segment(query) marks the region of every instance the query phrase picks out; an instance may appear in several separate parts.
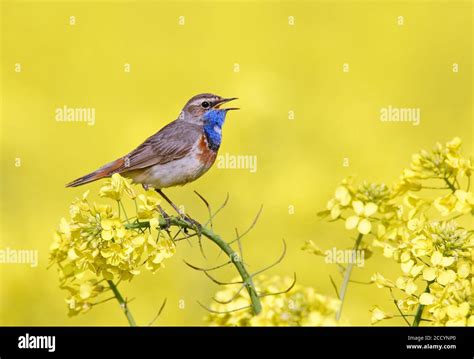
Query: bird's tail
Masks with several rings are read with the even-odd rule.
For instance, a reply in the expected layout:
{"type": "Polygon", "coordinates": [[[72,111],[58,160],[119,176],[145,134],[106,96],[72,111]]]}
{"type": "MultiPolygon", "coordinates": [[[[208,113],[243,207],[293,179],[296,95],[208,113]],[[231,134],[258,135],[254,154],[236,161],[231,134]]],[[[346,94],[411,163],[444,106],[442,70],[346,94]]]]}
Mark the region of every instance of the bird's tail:
{"type": "Polygon", "coordinates": [[[93,172],[81,177],[74,180],[66,185],[66,187],[75,187],[95,181],[102,178],[108,177],[115,173],[119,172],[118,169],[123,166],[124,162],[124,158],[120,158],[103,166],[97,170],[93,172]]]}

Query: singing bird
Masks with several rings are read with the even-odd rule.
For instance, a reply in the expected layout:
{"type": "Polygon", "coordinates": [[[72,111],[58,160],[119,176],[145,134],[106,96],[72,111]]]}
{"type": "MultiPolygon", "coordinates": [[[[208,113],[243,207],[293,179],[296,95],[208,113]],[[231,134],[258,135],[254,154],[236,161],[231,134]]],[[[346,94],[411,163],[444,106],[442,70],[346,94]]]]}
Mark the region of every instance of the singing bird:
{"type": "Polygon", "coordinates": [[[197,179],[209,170],[215,161],[222,139],[222,128],[228,111],[238,108],[219,108],[224,104],[237,98],[225,98],[209,93],[203,93],[193,97],[187,102],[177,119],[164,127],[128,154],[99,168],[95,171],[68,183],[65,187],[74,187],[95,181],[102,178],[109,177],[116,173],[131,179],[135,183],[142,184],[145,189],[152,187],[160,193],[162,188],[186,184],[197,179]]]}

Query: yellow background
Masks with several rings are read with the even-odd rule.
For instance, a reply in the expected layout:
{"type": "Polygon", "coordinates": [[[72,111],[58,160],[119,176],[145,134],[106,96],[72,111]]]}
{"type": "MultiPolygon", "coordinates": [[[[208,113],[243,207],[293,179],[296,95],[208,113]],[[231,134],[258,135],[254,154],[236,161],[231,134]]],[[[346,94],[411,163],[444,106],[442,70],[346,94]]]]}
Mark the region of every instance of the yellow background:
{"type": "MultiPolygon", "coordinates": [[[[185,187],[167,190],[170,197],[195,217],[203,219],[207,212],[192,191],[200,191],[216,208],[229,191],[230,203],[216,221],[217,231],[230,240],[236,226],[242,231],[252,220],[261,203],[265,206],[259,222],[244,242],[245,258],[253,270],[270,263],[279,256],[283,237],[289,245],[286,259],[271,272],[283,275],[297,273],[299,283],[315,287],[321,294],[334,295],[328,275],[340,279],[335,266],[299,250],[305,240],[311,239],[324,248],[349,248],[355,233],[344,230],[341,223],[333,224],[318,220],[315,213],[323,209],[339,181],[350,174],[391,184],[408,164],[412,153],[458,136],[463,137],[466,153],[472,153],[472,4],[468,2],[169,2],[1,2],[2,111],[1,116],[1,248],[39,250],[39,266],[0,264],[0,325],[126,325],[116,302],[110,302],[72,320],[66,316],[65,293],[59,289],[56,269],[46,269],[52,234],[61,217],[67,215],[70,201],[87,189],[97,192],[100,182],[76,189],[64,189],[64,184],[126,153],[177,116],[187,99],[201,91],[239,97],[240,112],[231,112],[224,127],[224,138],[220,153],[258,156],[258,172],[214,168],[200,180],[185,187]],[[56,122],[55,109],[63,106],[96,108],[96,125],[56,122]],[[380,122],[379,109],[390,106],[421,108],[421,124],[380,122]],[[405,25],[397,26],[397,16],[404,16],[405,25]],[[76,26],[69,26],[69,16],[76,16],[76,26]],[[295,16],[295,26],[288,26],[288,16],[295,16]],[[124,73],[124,63],[131,63],[131,73],[124,73]],[[20,74],[14,71],[15,62],[23,65],[20,74]],[[347,74],[341,70],[345,62],[351,67],[347,74]],[[288,111],[295,111],[295,120],[288,120],[288,111]],[[178,25],[179,16],[185,16],[185,26],[178,25]],[[459,73],[452,72],[453,63],[459,63],[459,73]],[[349,158],[350,167],[342,167],[344,157],[349,158]],[[21,167],[15,167],[15,158],[21,158],[21,167]],[[288,208],[294,205],[295,213],[290,216],[288,208]],[[240,72],[234,72],[235,63],[240,64],[240,72]]],[[[146,274],[121,287],[124,295],[135,300],[129,306],[141,325],[152,319],[165,296],[169,301],[157,325],[202,325],[205,311],[196,304],[196,298],[205,303],[218,288],[201,274],[186,268],[182,258],[205,264],[196,245],[180,244],[176,255],[155,275],[146,274]],[[180,299],[185,300],[185,309],[177,307],[180,299]]],[[[370,309],[375,303],[395,313],[388,293],[373,286],[350,285],[343,317],[354,325],[369,325],[370,309]]],[[[389,277],[399,271],[396,265],[376,255],[354,274],[354,279],[366,280],[377,270],[389,277]]],[[[398,318],[384,324],[403,324],[398,318]]]]}

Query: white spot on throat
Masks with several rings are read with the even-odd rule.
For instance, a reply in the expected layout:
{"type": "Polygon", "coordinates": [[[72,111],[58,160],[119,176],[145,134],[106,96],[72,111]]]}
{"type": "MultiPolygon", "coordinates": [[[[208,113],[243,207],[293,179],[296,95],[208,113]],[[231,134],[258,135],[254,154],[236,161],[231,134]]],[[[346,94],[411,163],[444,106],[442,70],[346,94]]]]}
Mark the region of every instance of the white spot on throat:
{"type": "Polygon", "coordinates": [[[219,126],[215,125],[213,129],[214,131],[215,132],[219,134],[223,133],[222,132],[221,128],[219,126]]]}

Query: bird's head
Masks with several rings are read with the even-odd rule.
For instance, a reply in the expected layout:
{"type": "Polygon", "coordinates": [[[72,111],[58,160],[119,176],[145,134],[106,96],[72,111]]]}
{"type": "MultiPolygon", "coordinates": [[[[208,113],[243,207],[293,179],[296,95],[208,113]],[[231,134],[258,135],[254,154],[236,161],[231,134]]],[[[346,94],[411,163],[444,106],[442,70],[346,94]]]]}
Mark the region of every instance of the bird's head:
{"type": "Polygon", "coordinates": [[[191,122],[202,124],[206,122],[206,119],[218,116],[218,117],[225,118],[226,113],[231,110],[235,110],[239,109],[234,107],[228,108],[219,108],[224,104],[237,98],[224,98],[220,96],[208,93],[203,93],[193,97],[186,103],[180,115],[180,119],[191,122]]]}

